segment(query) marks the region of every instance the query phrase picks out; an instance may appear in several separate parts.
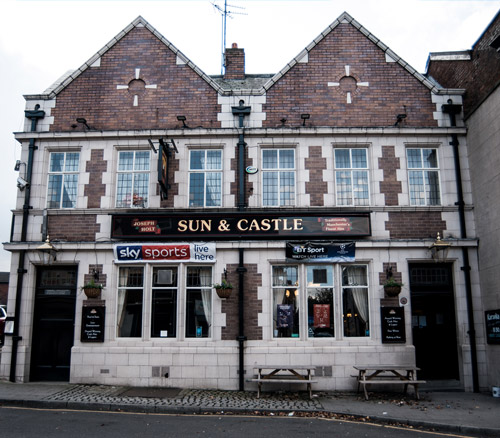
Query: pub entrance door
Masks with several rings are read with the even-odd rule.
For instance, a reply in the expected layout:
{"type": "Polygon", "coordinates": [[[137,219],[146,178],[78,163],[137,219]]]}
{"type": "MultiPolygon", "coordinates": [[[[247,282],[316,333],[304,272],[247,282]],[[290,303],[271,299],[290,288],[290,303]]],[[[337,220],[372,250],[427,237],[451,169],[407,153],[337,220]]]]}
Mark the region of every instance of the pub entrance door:
{"type": "Polygon", "coordinates": [[[70,369],[71,349],[73,345],[74,335],[77,271],[76,267],[38,268],[34,311],[30,381],[69,381],[70,369]]]}
{"type": "Polygon", "coordinates": [[[416,364],[420,369],[419,378],[427,380],[459,380],[459,372],[455,304],[452,274],[452,265],[447,263],[419,264],[409,264],[412,314],[412,330],[416,356],[416,364]]]}

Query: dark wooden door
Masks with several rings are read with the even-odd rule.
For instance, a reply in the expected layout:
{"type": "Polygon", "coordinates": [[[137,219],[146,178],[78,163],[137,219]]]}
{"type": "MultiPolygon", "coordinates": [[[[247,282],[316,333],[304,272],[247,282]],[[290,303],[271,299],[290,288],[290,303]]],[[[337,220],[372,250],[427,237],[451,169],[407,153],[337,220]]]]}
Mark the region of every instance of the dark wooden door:
{"type": "Polygon", "coordinates": [[[412,316],[412,332],[416,355],[416,364],[420,369],[419,378],[430,380],[459,380],[458,350],[454,295],[451,264],[435,264],[410,264],[410,281],[412,316]]]}
{"type": "Polygon", "coordinates": [[[33,327],[33,337],[30,381],[69,381],[70,373],[71,350],[74,340],[74,332],[77,270],[72,267],[60,267],[56,268],[43,268],[38,270],[33,327]]]}

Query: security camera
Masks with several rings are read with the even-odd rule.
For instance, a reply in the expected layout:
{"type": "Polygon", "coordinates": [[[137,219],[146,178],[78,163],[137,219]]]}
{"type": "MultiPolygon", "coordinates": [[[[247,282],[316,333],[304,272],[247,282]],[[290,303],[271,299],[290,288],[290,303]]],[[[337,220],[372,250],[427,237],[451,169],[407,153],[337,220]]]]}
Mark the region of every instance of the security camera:
{"type": "Polygon", "coordinates": [[[24,178],[20,177],[18,177],[17,180],[17,186],[21,191],[25,189],[29,184],[24,178]]]}

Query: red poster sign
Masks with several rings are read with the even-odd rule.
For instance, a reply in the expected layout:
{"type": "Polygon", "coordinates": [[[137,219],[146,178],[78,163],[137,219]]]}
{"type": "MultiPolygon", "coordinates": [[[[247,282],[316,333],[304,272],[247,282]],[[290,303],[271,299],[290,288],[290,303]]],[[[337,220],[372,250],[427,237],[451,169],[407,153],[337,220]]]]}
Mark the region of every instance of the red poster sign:
{"type": "Polygon", "coordinates": [[[314,318],[314,327],[324,328],[326,327],[330,327],[330,304],[313,304],[314,318]]]}

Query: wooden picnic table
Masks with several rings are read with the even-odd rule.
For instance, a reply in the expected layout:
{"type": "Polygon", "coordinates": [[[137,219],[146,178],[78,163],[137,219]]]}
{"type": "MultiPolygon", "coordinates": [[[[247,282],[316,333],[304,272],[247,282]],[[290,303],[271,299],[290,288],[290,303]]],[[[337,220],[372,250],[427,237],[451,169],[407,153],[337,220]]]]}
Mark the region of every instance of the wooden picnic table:
{"type": "Polygon", "coordinates": [[[416,373],[420,369],[413,365],[357,365],[353,367],[358,371],[357,379],[358,385],[358,393],[360,385],[362,385],[364,390],[366,400],[368,400],[368,396],[367,385],[374,385],[381,384],[385,385],[390,384],[404,384],[404,393],[407,392],[408,385],[413,385],[414,387],[416,399],[419,399],[418,385],[427,382],[423,380],[418,380],[416,373]]]}
{"type": "Polygon", "coordinates": [[[312,389],[311,384],[318,381],[313,380],[315,367],[307,365],[255,365],[256,376],[248,381],[257,382],[258,390],[257,398],[260,398],[262,384],[269,383],[281,383],[302,384],[306,384],[309,393],[309,397],[312,398],[312,389]]]}

